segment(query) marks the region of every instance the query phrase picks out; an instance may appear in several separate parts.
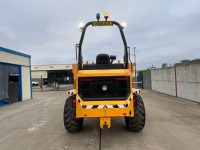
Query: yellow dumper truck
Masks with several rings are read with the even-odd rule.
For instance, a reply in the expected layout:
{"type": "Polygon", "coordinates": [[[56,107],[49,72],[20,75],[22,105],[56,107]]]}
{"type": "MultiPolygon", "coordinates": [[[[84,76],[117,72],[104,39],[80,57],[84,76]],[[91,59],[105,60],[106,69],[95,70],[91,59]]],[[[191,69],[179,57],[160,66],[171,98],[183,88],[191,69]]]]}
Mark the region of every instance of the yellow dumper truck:
{"type": "Polygon", "coordinates": [[[96,17],[97,21],[92,21],[88,23],[81,27],[81,32],[82,32],[79,44],[76,45],[76,52],[77,64],[73,64],[74,87],[75,89],[68,91],[69,96],[66,100],[64,108],[64,126],[68,132],[77,132],[82,129],[83,123],[84,118],[100,118],[100,128],[106,129],[111,127],[111,119],[114,117],[124,117],[125,123],[128,130],[135,132],[141,131],[145,125],[145,109],[144,105],[143,100],[139,94],[140,90],[132,87],[132,81],[134,69],[134,64],[129,60],[130,52],[128,49],[123,30],[125,28],[117,22],[113,21],[108,21],[108,15],[106,12],[104,15],[105,21],[100,21],[100,14],[97,14],[96,17]],[[123,55],[124,62],[119,63],[113,63],[116,59],[116,55],[110,55],[103,53],[96,56],[96,63],[83,63],[82,49],[82,45],[85,33],[88,26],[94,26],[98,27],[100,26],[104,26],[108,27],[117,26],[120,32],[124,46],[124,57],[123,55]]]}

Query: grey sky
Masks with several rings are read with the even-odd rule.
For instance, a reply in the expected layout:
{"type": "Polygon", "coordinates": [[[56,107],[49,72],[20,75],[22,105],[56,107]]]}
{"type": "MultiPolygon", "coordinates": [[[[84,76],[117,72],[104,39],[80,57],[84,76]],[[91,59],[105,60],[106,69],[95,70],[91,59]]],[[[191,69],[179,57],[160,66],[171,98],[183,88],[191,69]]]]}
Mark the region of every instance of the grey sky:
{"type": "MultiPolygon", "coordinates": [[[[191,59],[200,58],[200,1],[196,0],[109,0],[35,0],[0,0],[0,46],[19,51],[28,54],[32,55],[32,64],[36,65],[47,64],[67,64],[75,62],[75,44],[79,42],[81,33],[78,28],[79,22],[86,22],[95,20],[95,16],[98,11],[101,15],[101,20],[103,20],[103,15],[106,11],[110,15],[109,20],[121,22],[126,22],[127,26],[124,30],[127,42],[133,52],[133,47],[136,47],[137,53],[137,61],[138,69],[145,69],[153,65],[157,67],[161,67],[162,63],[176,63],[183,59],[191,59]]],[[[116,55],[124,49],[119,35],[119,31],[115,29],[101,27],[99,32],[91,26],[87,33],[84,45],[87,50],[85,54],[90,55],[84,60],[96,57],[92,54],[102,48],[110,54],[112,52],[116,55]]]]}

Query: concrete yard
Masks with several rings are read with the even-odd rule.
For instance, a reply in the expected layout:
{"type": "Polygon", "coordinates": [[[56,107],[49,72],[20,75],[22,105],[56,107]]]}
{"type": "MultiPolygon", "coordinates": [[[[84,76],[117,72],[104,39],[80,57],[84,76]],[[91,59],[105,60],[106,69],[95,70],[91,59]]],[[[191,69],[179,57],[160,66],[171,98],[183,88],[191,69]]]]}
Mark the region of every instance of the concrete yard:
{"type": "MultiPolygon", "coordinates": [[[[108,130],[99,130],[99,119],[85,119],[82,131],[78,133],[68,133],[65,129],[63,123],[63,109],[66,97],[68,96],[65,90],[58,91],[54,90],[50,90],[41,92],[39,89],[33,89],[33,99],[17,103],[2,107],[0,107],[0,150],[80,150],[100,149],[105,150],[165,150],[196,150],[200,148],[200,104],[178,98],[158,93],[153,91],[143,90],[141,94],[144,100],[146,111],[146,126],[142,132],[136,133],[129,132],[125,127],[125,123],[123,118],[116,118],[112,119],[112,127],[108,130]]],[[[68,89],[72,87],[67,87],[68,89]]]]}

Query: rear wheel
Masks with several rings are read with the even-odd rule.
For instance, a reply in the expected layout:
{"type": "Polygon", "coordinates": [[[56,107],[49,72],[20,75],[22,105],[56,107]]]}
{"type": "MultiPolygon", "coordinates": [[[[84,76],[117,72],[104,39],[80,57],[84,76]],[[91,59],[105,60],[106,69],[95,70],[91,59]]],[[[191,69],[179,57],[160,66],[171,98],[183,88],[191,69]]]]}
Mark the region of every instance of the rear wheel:
{"type": "Polygon", "coordinates": [[[76,95],[71,95],[73,96],[69,96],[66,100],[64,108],[64,123],[65,129],[69,132],[77,132],[81,130],[82,128],[83,122],[83,118],[76,118],[76,108],[73,108],[72,102],[75,98],[76,100],[76,95]]]}
{"type": "Polygon", "coordinates": [[[143,100],[140,95],[136,94],[133,95],[134,99],[136,99],[136,105],[134,107],[134,117],[125,117],[125,121],[127,129],[133,132],[138,132],[142,130],[144,128],[145,124],[145,107],[143,101],[143,100]]]}

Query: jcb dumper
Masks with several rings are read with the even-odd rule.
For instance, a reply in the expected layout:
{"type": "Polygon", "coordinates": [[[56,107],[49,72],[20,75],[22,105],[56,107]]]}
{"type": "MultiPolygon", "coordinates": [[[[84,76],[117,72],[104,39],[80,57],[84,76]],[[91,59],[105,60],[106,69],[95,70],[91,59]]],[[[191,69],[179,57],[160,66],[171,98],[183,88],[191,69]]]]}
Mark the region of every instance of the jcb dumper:
{"type": "Polygon", "coordinates": [[[82,129],[83,123],[84,118],[100,118],[100,128],[106,129],[111,127],[111,121],[112,117],[124,117],[126,126],[128,130],[137,132],[142,130],[145,125],[145,109],[143,101],[139,94],[140,90],[132,87],[132,81],[134,69],[133,65],[129,58],[129,54],[127,45],[123,30],[124,27],[117,22],[113,21],[107,21],[108,17],[108,13],[104,14],[105,21],[100,21],[100,15],[98,14],[96,15],[97,21],[89,22],[82,27],[81,28],[82,33],[79,44],[76,45],[78,63],[73,65],[74,85],[75,89],[68,91],[69,96],[66,100],[64,108],[64,125],[67,131],[72,132],[77,132],[82,129]],[[123,56],[124,62],[120,63],[114,63],[116,56],[103,53],[96,56],[96,63],[83,63],[82,49],[82,45],[85,33],[88,26],[106,26],[108,27],[117,26],[120,32],[124,46],[124,54],[123,56]]]}

